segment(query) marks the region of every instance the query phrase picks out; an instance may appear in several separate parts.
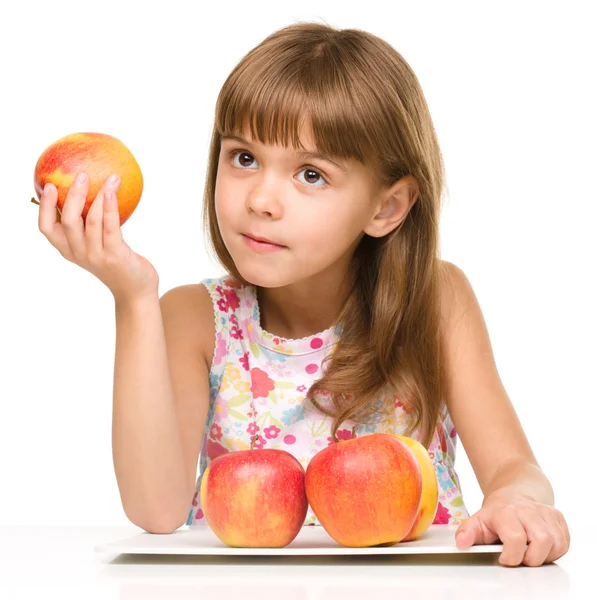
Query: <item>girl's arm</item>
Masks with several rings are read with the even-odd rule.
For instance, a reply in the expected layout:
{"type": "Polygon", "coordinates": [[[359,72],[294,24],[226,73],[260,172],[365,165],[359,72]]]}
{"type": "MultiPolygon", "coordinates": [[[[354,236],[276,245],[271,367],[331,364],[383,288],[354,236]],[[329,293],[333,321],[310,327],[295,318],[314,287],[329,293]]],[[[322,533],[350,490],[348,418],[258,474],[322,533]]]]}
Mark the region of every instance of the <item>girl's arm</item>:
{"type": "Polygon", "coordinates": [[[201,341],[210,330],[200,331],[201,325],[208,322],[213,330],[213,314],[197,316],[202,306],[212,312],[210,297],[191,286],[182,286],[169,291],[161,298],[146,298],[141,301],[116,304],[116,346],[114,376],[112,439],[114,467],[124,511],[131,522],[151,533],[170,533],[185,522],[192,500],[198,456],[209,403],[209,375],[202,351],[201,341]]]}
{"type": "Polygon", "coordinates": [[[498,373],[486,325],[473,289],[463,271],[451,263],[444,261],[446,276],[442,289],[442,342],[446,365],[447,385],[446,404],[484,495],[483,507],[457,530],[459,548],[477,543],[492,543],[500,539],[504,544],[504,551],[500,560],[504,564],[540,564],[554,560],[566,552],[569,544],[569,532],[562,513],[554,508],[554,494],[550,483],[540,468],[498,373]]]}
{"type": "Polygon", "coordinates": [[[533,462],[525,461],[514,461],[502,465],[484,491],[484,504],[493,497],[509,495],[517,496],[552,506],[554,506],[554,494],[552,486],[540,467],[533,462]]]}

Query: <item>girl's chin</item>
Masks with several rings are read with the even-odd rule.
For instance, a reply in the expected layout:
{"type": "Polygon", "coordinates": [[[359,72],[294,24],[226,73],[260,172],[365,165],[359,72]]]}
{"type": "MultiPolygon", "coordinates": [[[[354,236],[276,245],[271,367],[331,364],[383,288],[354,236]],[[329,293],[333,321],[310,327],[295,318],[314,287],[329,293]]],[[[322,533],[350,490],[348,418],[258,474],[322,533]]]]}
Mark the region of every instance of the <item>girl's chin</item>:
{"type": "Polygon", "coordinates": [[[280,273],[263,265],[252,265],[245,261],[235,261],[235,265],[243,279],[252,285],[267,288],[275,288],[284,286],[293,283],[296,279],[289,279],[288,273],[280,273]]]}

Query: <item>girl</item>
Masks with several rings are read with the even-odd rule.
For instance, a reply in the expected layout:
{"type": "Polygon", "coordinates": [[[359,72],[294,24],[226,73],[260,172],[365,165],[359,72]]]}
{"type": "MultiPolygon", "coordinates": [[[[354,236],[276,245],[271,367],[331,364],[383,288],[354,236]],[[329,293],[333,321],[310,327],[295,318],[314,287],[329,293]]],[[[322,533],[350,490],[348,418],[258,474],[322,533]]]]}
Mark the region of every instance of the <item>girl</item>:
{"type": "MultiPolygon", "coordinates": [[[[84,175],[71,186],[59,223],[55,222],[56,188],[48,184],[40,203],[39,228],[64,257],[96,275],[114,294],[116,319],[113,427],[114,466],[125,513],[132,522],[152,533],[170,533],[181,525],[204,525],[198,492],[205,467],[220,453],[255,448],[281,448],[292,453],[306,468],[312,456],[335,441],[381,431],[413,436],[427,447],[441,488],[435,524],[457,524],[457,547],[503,541],[502,565],[538,565],[556,560],[568,550],[570,537],[565,519],[555,507],[552,488],[537,462],[498,375],[485,323],[470,283],[460,268],[438,258],[443,165],[438,141],[420,84],[408,64],[390,44],[365,31],[301,22],[274,32],[240,61],[225,82],[217,100],[204,200],[206,232],[227,275],[175,288],[158,298],[158,275],[150,263],[127,246],[120,231],[116,195],[119,182],[106,181],[83,224],[81,213],[89,185],[84,175]],[[469,518],[454,465],[458,431],[484,494],[483,507],[469,518]]],[[[310,508],[304,525],[318,524],[310,508]]]]}

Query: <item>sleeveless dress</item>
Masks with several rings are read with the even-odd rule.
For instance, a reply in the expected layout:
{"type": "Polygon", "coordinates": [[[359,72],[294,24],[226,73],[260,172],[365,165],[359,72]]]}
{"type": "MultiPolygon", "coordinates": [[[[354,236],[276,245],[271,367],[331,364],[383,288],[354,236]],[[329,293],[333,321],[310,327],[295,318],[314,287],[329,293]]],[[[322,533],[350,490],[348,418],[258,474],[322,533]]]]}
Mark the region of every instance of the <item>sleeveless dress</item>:
{"type": "MultiPolygon", "coordinates": [[[[321,413],[304,398],[310,387],[321,376],[322,360],[333,350],[341,332],[341,326],[332,327],[320,333],[297,340],[280,338],[262,329],[256,286],[245,286],[228,274],[221,277],[201,280],[213,300],[215,329],[215,347],[210,372],[210,403],[199,461],[199,474],[186,526],[207,526],[200,504],[201,477],[211,460],[224,453],[249,449],[253,436],[258,435],[254,448],[272,448],[286,450],[299,460],[305,471],[312,456],[332,443],[331,430],[333,419],[321,413]]],[[[435,468],[439,486],[439,501],[434,523],[456,525],[469,516],[464,504],[459,481],[454,466],[457,435],[444,401],[429,453],[435,468]]],[[[339,440],[375,433],[392,433],[403,435],[407,428],[406,415],[398,398],[394,398],[392,412],[378,410],[366,425],[345,421],[336,433],[339,440]]],[[[320,525],[310,506],[303,525],[320,525]]],[[[383,407],[385,400],[381,397],[376,408],[383,407]]]]}

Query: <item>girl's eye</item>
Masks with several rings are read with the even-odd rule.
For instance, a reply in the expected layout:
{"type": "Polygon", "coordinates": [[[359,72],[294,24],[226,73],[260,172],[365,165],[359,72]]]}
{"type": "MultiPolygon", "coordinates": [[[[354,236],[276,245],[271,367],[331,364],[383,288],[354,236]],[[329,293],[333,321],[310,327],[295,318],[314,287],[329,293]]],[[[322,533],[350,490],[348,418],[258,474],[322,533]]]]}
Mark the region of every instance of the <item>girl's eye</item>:
{"type": "MultiPolygon", "coordinates": [[[[243,162],[245,167],[247,162],[244,157],[251,157],[252,160],[254,160],[252,156],[249,152],[242,150],[232,150],[229,155],[232,160],[235,167],[234,160],[235,156],[239,154],[241,167],[237,167],[243,169],[243,162]]],[[[323,182],[321,185],[307,185],[307,187],[324,187],[327,185],[327,181],[325,179],[317,170],[310,168],[304,168],[301,172],[305,171],[311,177],[315,176],[319,178],[319,180],[323,182]]],[[[312,183],[307,180],[307,184],[312,183]]]]}

